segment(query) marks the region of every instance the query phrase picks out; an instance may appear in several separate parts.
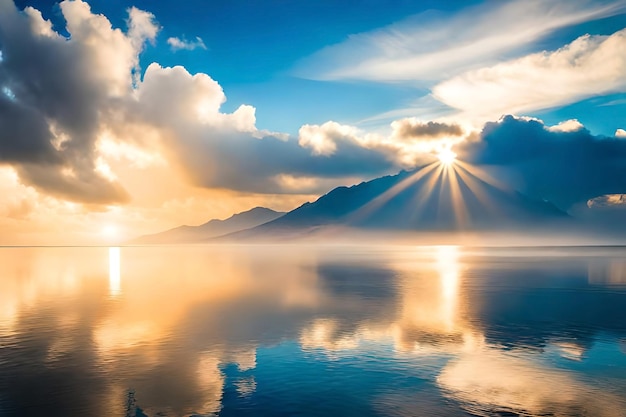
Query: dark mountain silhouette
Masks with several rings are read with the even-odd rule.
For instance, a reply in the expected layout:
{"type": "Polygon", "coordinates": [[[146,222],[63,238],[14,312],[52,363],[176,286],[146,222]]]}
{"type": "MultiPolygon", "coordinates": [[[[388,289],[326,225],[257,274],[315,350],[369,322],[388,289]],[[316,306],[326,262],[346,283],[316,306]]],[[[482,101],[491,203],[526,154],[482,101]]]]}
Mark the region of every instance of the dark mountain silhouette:
{"type": "Polygon", "coordinates": [[[314,202],[305,204],[277,219],[251,229],[229,235],[228,238],[262,237],[278,233],[303,232],[326,226],[339,226],[359,229],[441,231],[476,230],[499,230],[539,228],[545,225],[553,225],[568,221],[569,216],[549,202],[532,199],[516,191],[481,179],[458,166],[440,172],[435,164],[412,172],[402,172],[396,175],[382,177],[350,187],[337,187],[314,202]]]}
{"type": "Polygon", "coordinates": [[[284,212],[279,212],[263,207],[257,207],[250,210],[236,214],[224,220],[213,219],[199,226],[192,226],[184,225],[159,233],[139,237],[129,242],[131,244],[161,244],[184,243],[199,243],[215,237],[251,228],[276,219],[285,214],[284,212]]]}

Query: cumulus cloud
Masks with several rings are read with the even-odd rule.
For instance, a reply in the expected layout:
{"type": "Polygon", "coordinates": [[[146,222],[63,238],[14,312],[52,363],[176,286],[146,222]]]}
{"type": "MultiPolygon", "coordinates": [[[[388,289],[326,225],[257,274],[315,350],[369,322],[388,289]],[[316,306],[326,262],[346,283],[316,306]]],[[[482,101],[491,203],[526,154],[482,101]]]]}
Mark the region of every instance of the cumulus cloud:
{"type": "Polygon", "coordinates": [[[559,123],[556,125],[547,127],[548,130],[554,132],[572,132],[584,129],[584,125],[576,119],[571,119],[559,123]]]}
{"type": "Polygon", "coordinates": [[[536,119],[505,116],[498,121],[486,123],[477,140],[464,142],[455,149],[461,158],[473,164],[503,166],[518,174],[519,181],[515,186],[532,197],[547,199],[566,209],[576,203],[583,202],[601,195],[626,193],[626,141],[612,137],[594,136],[587,129],[581,128],[574,130],[555,130],[548,127],[541,121],[536,119]]]}
{"type": "MultiPolygon", "coordinates": [[[[151,64],[146,70],[143,81],[137,88],[126,114],[134,116],[132,122],[157,128],[170,160],[177,163],[193,183],[205,187],[227,188],[237,190],[269,193],[294,192],[292,188],[284,186],[285,174],[295,179],[312,177],[323,178],[371,177],[387,172],[395,166],[393,156],[376,146],[368,147],[358,138],[347,135],[334,142],[333,153],[325,155],[312,151],[294,139],[258,130],[255,125],[255,108],[247,105],[242,105],[232,113],[222,113],[220,109],[226,98],[221,86],[206,74],[190,74],[184,67],[164,68],[157,64],[151,64]]],[[[352,131],[352,127],[343,127],[331,123],[325,127],[332,126],[342,132],[352,131]]],[[[331,129],[327,132],[334,140],[336,132],[331,129]]],[[[325,191],[307,189],[303,192],[325,191]]],[[[310,126],[303,131],[315,129],[310,126]]]]}
{"type": "Polygon", "coordinates": [[[159,26],[155,22],[155,16],[149,12],[141,10],[135,7],[131,7],[128,11],[128,17],[127,21],[128,31],[127,35],[131,40],[135,49],[137,50],[141,50],[145,41],[154,41],[159,30],[159,26]]]}
{"type": "Polygon", "coordinates": [[[95,145],[99,129],[116,101],[127,96],[132,88],[132,70],[138,67],[138,54],[143,47],[143,43],[156,35],[156,29],[150,29],[151,16],[131,8],[128,23],[132,36],[112,27],[104,16],[92,14],[88,5],[82,1],[62,2],[60,6],[70,37],[66,38],[53,31],[51,23],[43,19],[41,13],[31,7],[20,13],[11,2],[5,0],[0,3],[0,43],[2,47],[2,60],[0,64],[0,85],[12,94],[0,94],[0,162],[14,165],[22,181],[49,193],[80,201],[102,203],[126,201],[129,197],[121,185],[102,176],[96,169],[95,145]]]}
{"type": "Polygon", "coordinates": [[[433,121],[423,121],[416,118],[407,118],[397,120],[391,123],[391,133],[386,135],[374,133],[366,133],[353,126],[343,125],[332,121],[319,125],[303,125],[299,132],[299,144],[303,147],[311,149],[313,155],[329,156],[335,154],[338,149],[349,150],[354,153],[358,149],[365,149],[385,157],[397,168],[411,169],[426,162],[432,160],[432,154],[436,153],[443,148],[447,148],[465,139],[467,132],[459,124],[433,121]]]}
{"type": "Polygon", "coordinates": [[[521,113],[532,110],[551,108],[598,95],[626,91],[626,56],[623,52],[626,48],[626,28],[609,36],[583,36],[555,51],[537,53],[491,66],[469,71],[440,83],[433,88],[433,96],[449,106],[475,116],[496,117],[509,113],[521,113]]]}
{"type": "Polygon", "coordinates": [[[307,78],[327,80],[352,79],[388,82],[407,81],[439,80],[473,68],[496,62],[504,55],[509,57],[554,30],[570,25],[619,13],[625,7],[621,1],[555,0],[515,0],[489,3],[464,9],[452,16],[438,15],[432,12],[414,16],[384,28],[351,36],[344,42],[321,50],[302,62],[295,70],[296,74],[307,78]]]}
{"type": "Polygon", "coordinates": [[[618,138],[626,138],[626,130],[622,129],[617,129],[615,133],[615,137],[618,138]]]}
{"type": "Polygon", "coordinates": [[[365,133],[353,126],[343,125],[333,121],[329,121],[321,125],[303,125],[299,131],[299,143],[302,147],[311,149],[312,155],[320,155],[329,156],[335,154],[341,145],[347,146],[360,147],[377,150],[384,154],[387,153],[391,156],[393,151],[382,135],[369,133],[365,133]]]}
{"type": "Polygon", "coordinates": [[[196,36],[195,41],[189,41],[175,37],[171,37],[166,40],[172,51],[185,50],[193,50],[198,48],[202,49],[207,50],[207,48],[205,44],[201,38],[196,36]]]}
{"type": "Polygon", "coordinates": [[[307,192],[328,190],[329,179],[337,180],[370,177],[389,172],[398,166],[393,154],[384,147],[368,144],[350,127],[335,126],[337,130],[352,132],[340,139],[335,131],[328,132],[335,144],[331,155],[311,151],[304,134],[299,145],[298,138],[257,130],[254,106],[242,105],[230,114],[220,110],[226,97],[219,83],[206,74],[191,74],[183,67],[163,67],[153,62],[139,78],[139,56],[146,42],[153,42],[159,29],[152,14],[135,8],[128,9],[127,32],[113,27],[105,16],[92,13],[88,4],[80,0],[60,2],[60,9],[66,21],[67,38],[56,32],[37,10],[30,8],[20,11],[9,1],[1,0],[0,5],[0,44],[3,50],[0,65],[0,143],[0,163],[12,166],[22,182],[57,197],[86,203],[105,204],[125,202],[131,197],[123,186],[127,178],[120,178],[111,164],[111,142],[119,149],[156,149],[167,166],[182,172],[191,183],[202,187],[219,188],[262,193],[303,192],[292,187],[294,183],[308,184],[307,192]]]}
{"type": "Polygon", "coordinates": [[[130,197],[125,185],[141,183],[128,169],[168,168],[194,186],[264,194],[325,192],[334,185],[361,180],[419,166],[433,158],[432,153],[452,145],[461,157],[476,164],[509,165],[526,180],[519,187],[531,195],[552,200],[564,206],[603,195],[626,192],[624,167],[626,140],[594,137],[575,119],[549,128],[538,120],[509,117],[487,124],[479,135],[459,123],[409,118],[393,121],[387,134],[371,133],[332,121],[320,125],[304,124],[296,137],[259,130],[256,126],[255,107],[243,104],[229,114],[221,109],[227,98],[220,84],[205,73],[190,74],[183,66],[165,67],[153,62],[139,79],[139,56],[146,42],[154,41],[159,29],[152,14],[133,8],[128,10],[127,32],[112,27],[106,17],[92,13],[87,4],[79,0],[60,3],[70,37],[60,36],[35,8],[19,12],[11,2],[0,0],[0,43],[2,50],[0,67],[0,131],[0,164],[10,166],[23,184],[59,198],[93,204],[125,203],[130,197]]]}

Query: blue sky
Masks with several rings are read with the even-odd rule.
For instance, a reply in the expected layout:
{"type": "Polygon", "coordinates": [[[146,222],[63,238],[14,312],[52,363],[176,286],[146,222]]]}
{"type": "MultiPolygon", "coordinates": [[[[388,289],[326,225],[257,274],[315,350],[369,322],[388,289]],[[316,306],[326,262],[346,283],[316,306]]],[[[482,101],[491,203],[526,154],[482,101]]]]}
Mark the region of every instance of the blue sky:
{"type": "Polygon", "coordinates": [[[0,196],[0,225],[9,244],[18,236],[55,236],[68,230],[77,231],[76,241],[93,241],[101,230],[123,229],[128,237],[186,223],[196,224],[261,205],[285,212],[338,187],[425,166],[445,150],[482,169],[506,173],[511,187],[534,198],[552,201],[565,210],[591,202],[622,202],[626,190],[626,0],[360,1],[218,1],[78,0],[52,1],[0,0],[0,196]]]}
{"type": "MultiPolygon", "coordinates": [[[[422,117],[436,115],[431,102],[420,103],[420,99],[428,98],[432,86],[445,78],[420,77],[379,80],[356,76],[344,78],[326,79],[314,71],[306,71],[307,66],[320,57],[319,52],[330,46],[340,46],[356,36],[373,36],[400,23],[413,20],[417,26],[435,22],[442,27],[453,24],[454,16],[466,14],[472,18],[462,22],[469,25],[487,23],[497,26],[498,22],[479,21],[481,15],[506,2],[450,1],[311,1],[247,1],[209,2],[200,0],[175,2],[91,0],[92,12],[105,14],[115,27],[124,27],[128,8],[132,6],[153,13],[161,29],[154,43],[147,46],[141,56],[142,67],[156,61],[165,66],[182,65],[190,71],[207,73],[223,87],[228,100],[222,109],[232,111],[243,103],[256,107],[257,123],[259,128],[296,134],[301,125],[307,123],[323,123],[328,120],[371,128],[384,128],[395,117],[375,118],[383,114],[401,109],[410,109],[393,115],[422,117]],[[206,48],[173,51],[166,41],[171,37],[193,41],[200,36],[206,48]]],[[[585,34],[608,35],[626,27],[625,4],[619,1],[575,1],[572,10],[597,9],[610,4],[621,6],[607,12],[581,17],[547,28],[533,39],[499,49],[496,58],[509,59],[535,52],[556,50],[585,34]]],[[[611,135],[625,124],[621,114],[626,114],[626,93],[595,96],[544,109],[529,109],[523,114],[539,117],[549,123],[576,118],[596,134],[611,135]]],[[[56,1],[17,1],[18,7],[33,6],[54,22],[59,31],[64,31],[64,22],[56,1]]],[[[331,60],[325,64],[326,69],[351,63],[331,60]]],[[[545,1],[546,8],[553,8],[569,2],[545,1]]],[[[407,37],[413,33],[410,25],[405,31],[407,37]]],[[[532,15],[526,23],[532,27],[532,15]]],[[[496,28],[506,33],[507,27],[496,28]]],[[[416,38],[411,44],[420,44],[416,38]]],[[[398,36],[405,36],[401,29],[398,36]]]]}

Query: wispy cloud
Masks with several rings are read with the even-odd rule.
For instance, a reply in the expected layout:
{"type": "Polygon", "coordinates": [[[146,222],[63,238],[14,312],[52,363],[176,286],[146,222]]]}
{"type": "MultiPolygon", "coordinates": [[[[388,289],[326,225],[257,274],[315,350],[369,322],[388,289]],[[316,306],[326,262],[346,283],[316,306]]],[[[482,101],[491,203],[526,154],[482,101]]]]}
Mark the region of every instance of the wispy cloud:
{"type": "Polygon", "coordinates": [[[325,48],[306,59],[294,70],[297,75],[307,78],[325,80],[365,80],[385,82],[442,80],[468,70],[495,63],[503,58],[518,56],[525,52],[524,48],[556,29],[582,22],[613,15],[623,11],[626,6],[623,1],[553,0],[514,0],[494,2],[464,9],[452,16],[440,15],[430,12],[414,16],[379,30],[353,35],[344,42],[325,48]]]}
{"type": "Polygon", "coordinates": [[[597,105],[600,107],[604,107],[620,105],[626,104],[626,98],[621,99],[611,100],[610,101],[597,105]]]}
{"type": "Polygon", "coordinates": [[[437,85],[433,88],[434,97],[447,105],[473,115],[492,118],[511,113],[517,114],[533,110],[544,109],[566,104],[590,97],[612,93],[626,91],[626,56],[623,52],[626,48],[626,28],[609,36],[583,36],[555,51],[532,54],[492,66],[469,71],[437,85]]]}
{"type": "Polygon", "coordinates": [[[171,37],[166,40],[172,51],[185,50],[193,50],[198,48],[202,49],[207,50],[207,48],[204,42],[200,37],[196,37],[194,41],[188,41],[184,39],[181,39],[177,37],[171,37]]]}

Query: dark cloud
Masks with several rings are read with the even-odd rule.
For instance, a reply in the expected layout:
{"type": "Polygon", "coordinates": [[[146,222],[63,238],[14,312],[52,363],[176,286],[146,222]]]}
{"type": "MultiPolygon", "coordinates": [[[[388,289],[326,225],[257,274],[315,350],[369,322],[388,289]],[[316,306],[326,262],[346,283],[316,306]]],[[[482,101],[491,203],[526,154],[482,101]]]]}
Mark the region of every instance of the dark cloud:
{"type": "MultiPolygon", "coordinates": [[[[220,108],[226,98],[220,85],[206,74],[191,74],[183,67],[164,68],[154,63],[147,68],[141,80],[132,78],[138,74],[138,56],[145,41],[153,39],[158,29],[151,14],[135,9],[129,10],[128,32],[113,28],[105,16],[92,14],[87,4],[81,1],[61,2],[60,7],[69,37],[60,36],[32,7],[19,12],[10,0],[0,0],[0,88],[12,93],[0,95],[0,162],[14,167],[23,183],[34,186],[45,193],[80,202],[102,204],[123,202],[130,199],[122,185],[109,177],[105,178],[98,166],[98,141],[103,132],[110,133],[118,140],[132,143],[143,148],[152,148],[156,145],[170,163],[179,167],[193,183],[206,187],[263,193],[325,192],[330,183],[377,176],[399,170],[403,166],[397,161],[400,147],[378,140],[365,140],[357,129],[332,122],[319,126],[307,126],[307,131],[296,137],[257,131],[253,107],[244,105],[231,114],[221,113],[220,108]],[[130,128],[135,132],[156,132],[157,143],[129,134],[130,128]]],[[[459,134],[460,128],[454,125],[405,121],[405,134],[435,137],[447,134],[459,134]]]]}
{"type": "MultiPolygon", "coordinates": [[[[219,140],[212,140],[211,133],[204,130],[196,140],[188,136],[172,144],[184,168],[195,183],[207,187],[221,187],[244,191],[267,193],[294,192],[280,183],[280,175],[288,175],[298,177],[322,179],[343,178],[352,176],[365,177],[374,177],[394,169],[394,164],[385,154],[373,149],[367,149],[350,142],[338,142],[336,150],[332,155],[312,155],[310,150],[303,148],[292,138],[286,141],[273,136],[266,136],[260,139],[238,132],[227,134],[223,132],[216,136],[219,140]]],[[[303,185],[297,192],[319,192],[328,191],[314,185],[303,185]]]]}
{"type": "MultiPolygon", "coordinates": [[[[166,68],[151,64],[139,81],[138,56],[145,41],[154,39],[158,30],[151,14],[130,8],[127,33],[112,27],[106,17],[92,14],[87,4],[81,1],[62,2],[60,6],[70,37],[61,36],[33,9],[18,11],[10,0],[0,0],[0,163],[12,165],[23,182],[47,193],[80,202],[102,204],[127,201],[129,196],[113,175],[104,176],[97,144],[103,132],[142,148],[157,148],[171,166],[177,165],[193,183],[201,186],[263,193],[326,192],[330,180],[337,182],[375,177],[418,165],[418,158],[441,147],[462,141],[465,133],[459,124],[405,119],[393,122],[391,136],[367,135],[353,127],[328,122],[320,126],[304,125],[298,138],[256,130],[254,108],[244,105],[228,115],[219,109],[226,98],[219,84],[205,74],[191,74],[182,67],[166,68]],[[148,132],[145,137],[133,137],[132,132],[148,132]]],[[[534,197],[551,200],[562,208],[606,194],[626,193],[626,141],[615,138],[595,137],[583,128],[569,132],[550,130],[539,121],[508,116],[499,121],[486,124],[478,138],[454,146],[460,157],[471,163],[506,167],[519,174],[520,182],[514,186],[534,197]]]]}
{"type": "Polygon", "coordinates": [[[95,158],[95,144],[103,115],[107,112],[110,85],[101,78],[102,69],[97,66],[93,52],[78,40],[64,38],[53,32],[45,33],[46,23],[33,8],[20,13],[9,0],[0,0],[0,49],[2,53],[0,64],[0,87],[13,94],[0,94],[0,163],[10,164],[16,167],[22,181],[48,193],[77,201],[93,203],[104,203],[126,201],[129,197],[121,186],[100,176],[96,171],[95,158]]]}
{"type": "Polygon", "coordinates": [[[410,119],[404,119],[394,122],[394,128],[398,137],[406,139],[438,138],[448,136],[461,136],[464,132],[460,125],[452,123],[444,123],[429,121],[428,123],[410,119]]]}
{"type": "Polygon", "coordinates": [[[456,149],[462,159],[475,164],[503,166],[517,173],[520,180],[519,186],[522,191],[534,197],[550,200],[562,208],[569,208],[574,204],[607,194],[626,193],[626,141],[615,137],[593,136],[586,128],[570,132],[551,131],[539,120],[509,116],[505,116],[500,121],[486,123],[478,141],[466,143],[456,149]]]}

